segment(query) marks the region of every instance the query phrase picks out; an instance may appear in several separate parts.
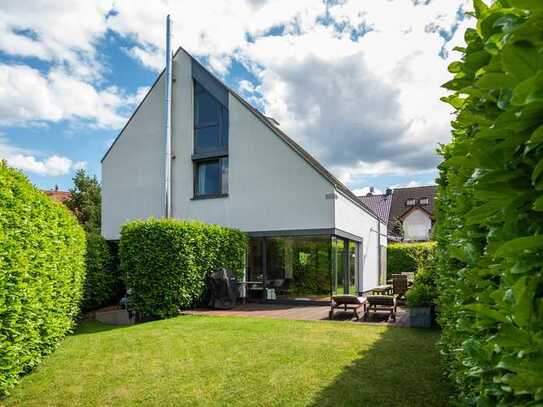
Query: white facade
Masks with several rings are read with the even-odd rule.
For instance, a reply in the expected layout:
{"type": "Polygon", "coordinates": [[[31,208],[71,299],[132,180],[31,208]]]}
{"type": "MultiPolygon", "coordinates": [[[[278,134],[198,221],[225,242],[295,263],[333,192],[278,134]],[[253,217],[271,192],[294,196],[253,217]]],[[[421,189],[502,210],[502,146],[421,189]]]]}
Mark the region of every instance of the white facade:
{"type": "MultiPolygon", "coordinates": [[[[250,109],[239,97],[228,90],[229,132],[228,151],[228,196],[210,199],[194,199],[193,183],[194,119],[193,59],[181,49],[173,60],[172,135],[172,216],[179,219],[196,220],[240,229],[250,233],[306,233],[328,232],[362,242],[361,275],[358,285],[366,289],[377,285],[379,258],[379,243],[386,245],[386,238],[379,238],[379,230],[386,236],[386,227],[383,223],[379,228],[377,217],[345,192],[310,159],[303,155],[268,121],[250,109]]],[[[102,233],[107,240],[119,240],[121,225],[130,220],[164,216],[164,141],[162,137],[162,115],[165,78],[161,76],[104,158],[102,164],[102,233]]]]}
{"type": "Polygon", "coordinates": [[[404,232],[404,240],[410,240],[425,241],[430,239],[430,235],[432,227],[432,221],[430,215],[421,209],[415,208],[408,213],[403,219],[402,224],[404,232]]]}

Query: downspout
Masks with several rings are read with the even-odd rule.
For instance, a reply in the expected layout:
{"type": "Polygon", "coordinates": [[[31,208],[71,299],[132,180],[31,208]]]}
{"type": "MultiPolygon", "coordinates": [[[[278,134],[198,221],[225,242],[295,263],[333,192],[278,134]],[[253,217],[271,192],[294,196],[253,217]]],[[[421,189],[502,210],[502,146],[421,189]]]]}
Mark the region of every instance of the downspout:
{"type": "MultiPolygon", "coordinates": [[[[378,220],[377,235],[377,246],[378,266],[378,276],[381,277],[381,271],[382,264],[380,248],[381,230],[380,226],[381,222],[379,218],[378,220]]],[[[382,284],[379,278],[378,280],[378,284],[382,284]]]]}
{"type": "Polygon", "coordinates": [[[171,40],[171,19],[170,15],[167,15],[166,24],[166,56],[165,79],[165,86],[164,107],[163,116],[164,128],[165,150],[165,175],[164,179],[165,205],[165,217],[167,218],[171,217],[171,174],[172,146],[171,123],[171,105],[172,83],[172,63],[171,40]]]}

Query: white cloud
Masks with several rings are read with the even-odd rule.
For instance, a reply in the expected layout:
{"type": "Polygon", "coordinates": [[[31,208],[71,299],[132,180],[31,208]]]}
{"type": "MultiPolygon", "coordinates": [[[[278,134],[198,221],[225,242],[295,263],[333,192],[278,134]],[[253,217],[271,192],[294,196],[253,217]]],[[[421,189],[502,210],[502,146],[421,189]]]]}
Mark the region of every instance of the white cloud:
{"type": "Polygon", "coordinates": [[[101,72],[101,67],[96,60],[96,43],[105,33],[107,29],[106,13],[112,8],[112,0],[78,1],[62,0],[48,1],[30,0],[26,1],[8,0],[3,0],[0,9],[0,50],[11,55],[26,57],[34,57],[45,61],[66,64],[69,68],[71,74],[83,77],[96,77],[101,72]]]}
{"type": "Polygon", "coordinates": [[[426,4],[398,0],[382,2],[344,1],[330,8],[329,15],[341,27],[314,25],[301,32],[279,36],[261,36],[238,52],[245,64],[261,79],[262,104],[266,107],[266,113],[279,121],[287,132],[332,169],[340,178],[348,181],[362,175],[414,173],[435,168],[438,159],[435,153],[438,143],[449,141],[450,109],[438,99],[446,93],[439,87],[450,77],[446,67],[450,60],[440,57],[440,50],[453,48],[452,41],[447,42],[443,37],[453,35],[453,42],[460,39],[455,30],[460,23],[463,31],[468,23],[459,21],[458,15],[466,6],[466,0],[435,1],[426,4]],[[368,29],[372,30],[357,39],[357,34],[368,29]]]}
{"type": "Polygon", "coordinates": [[[86,167],[86,162],[81,161],[75,162],[66,157],[55,154],[47,157],[40,158],[35,155],[34,152],[16,147],[10,144],[4,139],[0,138],[0,159],[5,159],[9,166],[28,172],[44,176],[58,176],[65,175],[74,170],[86,167]]]}
{"type": "Polygon", "coordinates": [[[18,2],[10,0],[0,4],[0,51],[13,55],[37,58],[52,64],[46,73],[16,65],[0,65],[0,124],[28,124],[42,121],[87,120],[96,126],[114,128],[124,124],[126,107],[131,108],[143,96],[144,88],[131,96],[114,87],[99,88],[101,77],[106,71],[96,47],[109,29],[134,42],[124,52],[155,71],[162,69],[164,57],[164,18],[167,13],[173,14],[173,46],[181,45],[195,55],[202,56],[216,73],[226,76],[234,59],[240,62],[256,77],[257,82],[240,81],[237,88],[268,115],[278,120],[283,128],[343,180],[354,185],[363,177],[387,174],[419,174],[435,168],[437,143],[449,141],[450,109],[438,99],[445,93],[439,86],[451,77],[446,68],[452,57],[449,50],[462,41],[463,32],[472,22],[458,18],[471,2],[467,0],[392,0],[372,1],[346,0],[330,5],[320,0],[233,0],[226,2],[207,0],[184,2],[169,0],[151,3],[143,0],[108,0],[74,3],[68,0],[18,2]]]}
{"type": "Polygon", "coordinates": [[[412,180],[406,184],[395,184],[390,186],[390,188],[394,189],[399,188],[409,188],[422,186],[435,185],[435,182],[423,182],[416,180],[412,180]]]}
{"type": "Polygon", "coordinates": [[[12,65],[0,64],[0,125],[26,125],[35,122],[46,121],[57,122],[61,120],[80,119],[89,120],[92,125],[105,128],[118,128],[126,121],[126,107],[134,105],[142,96],[140,92],[146,88],[139,88],[137,95],[124,95],[115,87],[98,90],[92,85],[69,75],[61,70],[52,70],[46,75],[35,69],[22,65],[12,65]]]}
{"type": "Polygon", "coordinates": [[[355,189],[353,189],[353,193],[358,196],[362,196],[366,195],[371,192],[375,195],[379,195],[384,193],[383,192],[381,189],[367,186],[366,187],[355,189]],[[371,191],[371,188],[373,188],[373,191],[371,191]]]}

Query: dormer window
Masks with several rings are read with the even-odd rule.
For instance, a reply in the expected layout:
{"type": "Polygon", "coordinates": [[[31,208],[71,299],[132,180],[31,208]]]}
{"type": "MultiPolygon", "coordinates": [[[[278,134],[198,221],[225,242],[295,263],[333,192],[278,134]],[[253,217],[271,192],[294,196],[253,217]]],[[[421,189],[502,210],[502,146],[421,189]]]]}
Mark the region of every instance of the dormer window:
{"type": "Polygon", "coordinates": [[[429,205],[429,199],[428,197],[424,197],[419,200],[419,204],[422,205],[429,205]]]}
{"type": "Polygon", "coordinates": [[[406,206],[415,206],[416,204],[416,199],[412,198],[410,198],[406,200],[406,206]]]}

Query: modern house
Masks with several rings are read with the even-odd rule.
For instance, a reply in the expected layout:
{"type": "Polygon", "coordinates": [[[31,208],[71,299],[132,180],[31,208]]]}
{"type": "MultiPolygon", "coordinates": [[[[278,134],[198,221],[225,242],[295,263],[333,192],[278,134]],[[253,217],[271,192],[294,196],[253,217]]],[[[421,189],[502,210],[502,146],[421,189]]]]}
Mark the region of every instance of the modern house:
{"type": "Polygon", "coordinates": [[[163,106],[167,76],[163,71],[102,159],[102,234],[108,240],[119,240],[121,226],[129,220],[165,216],[167,209],[165,160],[171,159],[171,218],[197,220],[240,229],[250,235],[250,247],[247,259],[246,279],[249,296],[269,300],[328,300],[333,293],[356,293],[378,285],[379,270],[384,266],[380,253],[385,252],[387,223],[381,219],[299,145],[286,135],[275,121],[266,117],[214,76],[182,48],[173,55],[171,107],[171,157],[165,158],[166,144],[163,135],[163,106]]]}
{"type": "Polygon", "coordinates": [[[427,241],[431,239],[431,234],[434,224],[434,206],[437,186],[421,186],[417,187],[394,188],[394,190],[388,189],[385,194],[378,194],[368,193],[367,195],[358,197],[362,202],[380,216],[383,221],[387,223],[389,235],[394,236],[397,231],[398,227],[402,229],[403,235],[403,241],[427,241]]]}

